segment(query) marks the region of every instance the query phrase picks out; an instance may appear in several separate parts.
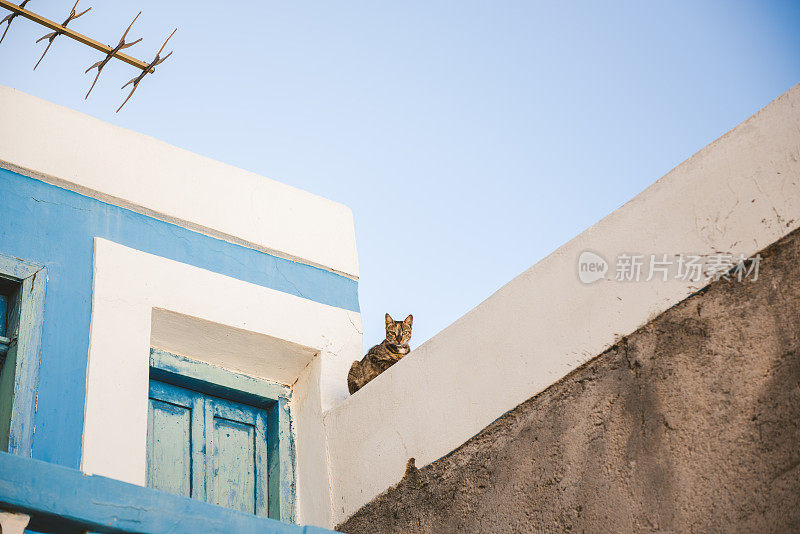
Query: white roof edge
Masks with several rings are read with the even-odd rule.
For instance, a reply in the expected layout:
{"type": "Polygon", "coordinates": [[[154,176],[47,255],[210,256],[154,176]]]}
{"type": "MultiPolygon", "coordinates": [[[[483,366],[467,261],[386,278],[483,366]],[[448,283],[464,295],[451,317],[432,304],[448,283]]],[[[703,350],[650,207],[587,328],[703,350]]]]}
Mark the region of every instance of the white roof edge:
{"type": "Polygon", "coordinates": [[[139,133],[124,129],[0,84],[0,165],[14,171],[219,238],[358,279],[358,267],[353,216],[348,207],[310,193],[188,151],[139,133]],[[231,208],[220,210],[220,203],[231,208]]]}

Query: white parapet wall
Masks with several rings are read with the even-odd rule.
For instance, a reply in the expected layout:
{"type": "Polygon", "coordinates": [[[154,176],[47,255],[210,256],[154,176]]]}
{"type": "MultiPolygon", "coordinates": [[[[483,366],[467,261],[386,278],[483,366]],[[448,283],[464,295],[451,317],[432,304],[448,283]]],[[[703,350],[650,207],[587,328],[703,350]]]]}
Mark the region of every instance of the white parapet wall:
{"type": "Polygon", "coordinates": [[[333,524],[339,523],[402,478],[408,458],[415,458],[419,468],[449,453],[506,412],[540,392],[639,327],[704,286],[710,280],[682,280],[671,271],[666,282],[657,271],[648,283],[648,261],[651,254],[677,262],[677,255],[700,256],[707,267],[721,254],[748,258],[798,227],[800,220],[800,85],[794,88],[660,179],[637,197],[532,267],[324,416],[331,466],[333,524]],[[587,285],[578,278],[578,259],[587,250],[607,260],[608,270],[602,279],[587,285]],[[624,254],[645,256],[641,281],[615,281],[617,257],[624,254]]]}

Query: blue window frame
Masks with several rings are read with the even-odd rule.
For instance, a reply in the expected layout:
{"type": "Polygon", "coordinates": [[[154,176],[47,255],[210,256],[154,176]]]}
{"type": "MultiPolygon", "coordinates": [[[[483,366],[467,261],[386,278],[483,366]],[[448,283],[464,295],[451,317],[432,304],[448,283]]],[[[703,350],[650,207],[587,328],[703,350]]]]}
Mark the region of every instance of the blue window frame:
{"type": "Polygon", "coordinates": [[[19,323],[19,316],[20,284],[10,279],[0,276],[0,450],[8,452],[11,422],[11,409],[13,405],[15,386],[14,382],[16,371],[19,323]]]}
{"type": "Polygon", "coordinates": [[[0,254],[0,320],[2,332],[0,336],[0,450],[28,457],[32,456],[36,399],[38,388],[38,375],[44,308],[44,300],[47,271],[44,266],[15,257],[0,254]]]}
{"type": "Polygon", "coordinates": [[[232,372],[218,367],[156,349],[151,349],[147,455],[147,485],[156,489],[201,500],[245,512],[290,522],[294,522],[294,459],[288,405],[291,393],[288,387],[232,372]]]}
{"type": "Polygon", "coordinates": [[[16,324],[18,320],[19,283],[4,277],[0,276],[0,367],[7,354],[17,329],[16,324]]]}

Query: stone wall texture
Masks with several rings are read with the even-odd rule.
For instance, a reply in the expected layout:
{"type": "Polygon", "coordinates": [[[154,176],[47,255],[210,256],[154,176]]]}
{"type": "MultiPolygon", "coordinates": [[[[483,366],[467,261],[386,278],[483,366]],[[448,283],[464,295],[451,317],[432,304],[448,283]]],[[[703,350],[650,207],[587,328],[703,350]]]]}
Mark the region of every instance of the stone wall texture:
{"type": "Polygon", "coordinates": [[[555,532],[800,532],[800,233],[794,232],[763,251],[758,281],[719,281],[675,306],[537,396],[510,411],[452,453],[422,469],[409,468],[404,479],[336,528],[344,533],[555,532]]]}

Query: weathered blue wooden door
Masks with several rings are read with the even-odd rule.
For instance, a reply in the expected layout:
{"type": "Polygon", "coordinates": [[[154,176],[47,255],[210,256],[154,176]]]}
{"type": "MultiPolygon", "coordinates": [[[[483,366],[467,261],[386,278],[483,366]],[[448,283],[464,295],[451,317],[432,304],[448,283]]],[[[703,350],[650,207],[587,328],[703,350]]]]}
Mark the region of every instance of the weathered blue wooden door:
{"type": "Polygon", "coordinates": [[[267,516],[267,471],[266,412],[253,407],[213,397],[206,397],[210,405],[208,416],[212,418],[209,436],[212,495],[210,502],[245,512],[256,513],[260,510],[267,516]]]}
{"type": "Polygon", "coordinates": [[[151,379],[148,416],[147,485],[156,489],[198,499],[245,512],[263,516],[268,515],[267,412],[262,409],[208,395],[151,379]]]}

